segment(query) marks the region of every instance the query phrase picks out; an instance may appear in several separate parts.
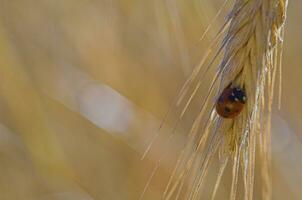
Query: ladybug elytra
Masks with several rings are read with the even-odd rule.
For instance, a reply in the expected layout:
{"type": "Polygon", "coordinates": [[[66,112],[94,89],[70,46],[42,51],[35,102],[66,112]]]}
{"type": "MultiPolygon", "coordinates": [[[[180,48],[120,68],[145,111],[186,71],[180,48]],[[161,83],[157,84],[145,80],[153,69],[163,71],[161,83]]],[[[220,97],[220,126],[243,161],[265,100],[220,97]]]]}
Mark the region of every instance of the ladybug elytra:
{"type": "Polygon", "coordinates": [[[223,90],[223,91],[218,99],[216,103],[216,110],[219,115],[224,118],[234,118],[240,114],[240,113],[243,109],[247,99],[246,94],[244,90],[238,87],[228,87],[223,90]]]}

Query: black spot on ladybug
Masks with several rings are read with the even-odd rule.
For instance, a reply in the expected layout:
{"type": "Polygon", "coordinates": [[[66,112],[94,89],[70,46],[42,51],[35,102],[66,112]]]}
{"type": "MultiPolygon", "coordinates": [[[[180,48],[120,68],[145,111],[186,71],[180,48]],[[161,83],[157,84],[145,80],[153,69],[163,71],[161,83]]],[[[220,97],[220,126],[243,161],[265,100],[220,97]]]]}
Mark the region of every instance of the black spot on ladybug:
{"type": "Polygon", "coordinates": [[[227,113],[232,112],[230,111],[232,110],[227,107],[225,107],[225,110],[227,113]]]}
{"type": "Polygon", "coordinates": [[[244,107],[247,98],[244,90],[238,87],[233,88],[231,87],[226,87],[222,92],[216,103],[216,110],[219,115],[225,118],[233,118],[240,114],[244,107]]]}

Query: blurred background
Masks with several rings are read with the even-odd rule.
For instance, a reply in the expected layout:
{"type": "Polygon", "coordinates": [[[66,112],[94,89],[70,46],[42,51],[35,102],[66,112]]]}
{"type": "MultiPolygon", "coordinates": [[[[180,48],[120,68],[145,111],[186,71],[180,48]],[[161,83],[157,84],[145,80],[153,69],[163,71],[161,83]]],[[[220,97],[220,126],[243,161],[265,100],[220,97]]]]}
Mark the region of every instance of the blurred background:
{"type": "MultiPolygon", "coordinates": [[[[133,200],[138,199],[156,162],[165,154],[160,166],[145,195],[145,199],[160,199],[177,155],[196,113],[192,108],[181,122],[171,143],[166,143],[169,134],[173,128],[172,121],[177,118],[177,110],[173,108],[164,127],[150,152],[145,159],[140,159],[158,129],[179,90],[194,68],[200,61],[223,22],[232,2],[227,3],[217,20],[213,21],[224,0],[157,0],[149,1],[127,0],[121,1],[115,0],[39,0],[0,0],[0,180],[0,200],[133,200]],[[202,41],[199,40],[210,23],[212,26],[202,41]]],[[[283,66],[283,81],[282,106],[281,111],[274,107],[273,122],[273,199],[302,199],[301,187],[302,183],[302,127],[301,50],[302,46],[301,1],[290,1],[286,27],[283,66]]],[[[226,199],[228,185],[225,180],[216,199],[226,199]]]]}

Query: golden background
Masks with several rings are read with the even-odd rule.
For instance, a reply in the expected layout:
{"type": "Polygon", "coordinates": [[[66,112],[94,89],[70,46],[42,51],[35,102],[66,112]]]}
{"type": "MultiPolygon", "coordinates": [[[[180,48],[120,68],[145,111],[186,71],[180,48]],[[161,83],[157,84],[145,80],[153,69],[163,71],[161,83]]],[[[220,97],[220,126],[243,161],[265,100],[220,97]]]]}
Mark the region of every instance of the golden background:
{"type": "MultiPolygon", "coordinates": [[[[133,200],[138,199],[156,162],[164,152],[167,154],[145,195],[145,199],[159,199],[173,165],[173,161],[186,134],[194,116],[194,109],[191,109],[177,130],[177,137],[169,146],[165,142],[171,129],[170,121],[144,161],[140,159],[149,142],[159,126],[181,86],[199,61],[223,22],[230,4],[228,4],[216,21],[212,21],[224,1],[218,0],[164,0],[141,1],[135,0],[38,0],[0,0],[0,161],[0,200],[65,200],[69,199],[124,200],[133,200]],[[209,23],[213,25],[204,40],[199,40],[209,23]]],[[[302,55],[301,1],[290,1],[286,27],[283,65],[282,100],[281,111],[274,107],[273,129],[273,199],[302,199],[301,187],[302,183],[302,106],[301,71],[302,55]]],[[[226,180],[219,191],[218,199],[226,199],[228,185],[226,180]]],[[[171,121],[176,118],[172,109],[171,121]]]]}

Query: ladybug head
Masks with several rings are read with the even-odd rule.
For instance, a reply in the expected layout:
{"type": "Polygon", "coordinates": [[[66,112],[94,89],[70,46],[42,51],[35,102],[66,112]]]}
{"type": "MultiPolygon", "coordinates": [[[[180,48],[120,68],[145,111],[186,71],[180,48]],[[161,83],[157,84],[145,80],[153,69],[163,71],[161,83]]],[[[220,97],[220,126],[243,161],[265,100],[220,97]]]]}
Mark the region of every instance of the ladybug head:
{"type": "Polygon", "coordinates": [[[240,102],[244,104],[246,103],[246,98],[247,100],[246,94],[244,90],[238,87],[234,87],[233,89],[232,87],[232,91],[230,97],[229,95],[229,100],[232,101],[240,102]]]}

